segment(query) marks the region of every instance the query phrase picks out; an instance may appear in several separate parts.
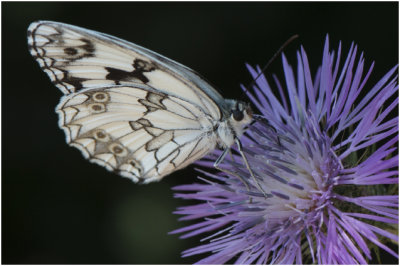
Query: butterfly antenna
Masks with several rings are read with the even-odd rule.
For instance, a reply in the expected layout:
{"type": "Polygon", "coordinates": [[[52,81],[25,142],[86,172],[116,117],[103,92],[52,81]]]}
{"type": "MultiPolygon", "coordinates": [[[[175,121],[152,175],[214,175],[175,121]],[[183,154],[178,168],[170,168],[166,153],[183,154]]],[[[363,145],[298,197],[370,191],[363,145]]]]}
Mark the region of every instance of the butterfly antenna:
{"type": "MultiPolygon", "coordinates": [[[[284,48],[294,40],[300,36],[296,34],[290,37],[278,50],[267,63],[253,80],[248,87],[245,87],[244,93],[248,92],[247,91],[247,88],[251,88],[255,83],[259,77],[260,77],[276,58],[284,49],[284,48]]],[[[268,197],[267,193],[264,190],[259,182],[259,181],[255,176],[251,168],[245,155],[242,150],[242,147],[240,142],[237,138],[236,140],[238,148],[238,149],[243,159],[247,169],[249,170],[251,176],[258,188],[263,194],[266,197],[268,197]]],[[[243,182],[246,186],[249,191],[248,183],[243,182]]],[[[280,143],[279,136],[278,137],[278,144],[281,145],[280,143]]],[[[272,128],[276,131],[274,127],[270,127],[272,128]]],[[[257,120],[259,119],[254,119],[257,120]]]]}
{"type": "Polygon", "coordinates": [[[296,35],[291,36],[278,50],[272,57],[258,74],[249,85],[248,87],[245,87],[245,92],[247,92],[247,88],[251,88],[255,83],[258,79],[265,71],[271,64],[276,58],[284,49],[287,45],[288,45],[294,40],[300,36],[298,34],[294,34],[296,35]]]}

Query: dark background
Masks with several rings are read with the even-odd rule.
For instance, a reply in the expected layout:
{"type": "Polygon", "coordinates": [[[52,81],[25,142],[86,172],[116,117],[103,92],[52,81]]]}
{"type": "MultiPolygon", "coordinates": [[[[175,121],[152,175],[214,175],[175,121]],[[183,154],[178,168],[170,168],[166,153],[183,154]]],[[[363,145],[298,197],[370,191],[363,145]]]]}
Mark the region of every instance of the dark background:
{"type": "MultiPolygon", "coordinates": [[[[332,48],[336,48],[341,39],[346,53],[351,42],[355,41],[365,53],[367,65],[376,60],[375,69],[368,84],[372,86],[385,73],[398,62],[398,3],[240,3],[138,3],[44,3],[2,2],[2,212],[2,263],[49,263],[54,264],[89,263],[170,264],[192,263],[199,258],[180,258],[180,252],[197,244],[199,239],[179,240],[177,235],[167,235],[168,232],[184,225],[173,212],[177,207],[188,203],[173,198],[172,186],[196,181],[196,174],[191,167],[165,178],[162,182],[148,185],[136,185],[126,178],[121,178],[83,159],[80,152],[65,143],[64,134],[58,127],[54,109],[62,94],[49,80],[29,54],[26,42],[26,28],[34,20],[51,20],[73,24],[113,35],[134,42],[171,58],[198,71],[220,89],[225,97],[242,98],[239,83],[249,84],[251,80],[244,66],[245,62],[263,65],[292,34],[299,34],[300,38],[284,49],[292,65],[296,64],[295,53],[301,43],[306,48],[313,71],[320,63],[325,35],[329,33],[332,48]]],[[[267,74],[276,73],[282,76],[280,57],[268,69],[267,74]]],[[[384,262],[393,262],[390,257],[384,257],[384,262]]]]}

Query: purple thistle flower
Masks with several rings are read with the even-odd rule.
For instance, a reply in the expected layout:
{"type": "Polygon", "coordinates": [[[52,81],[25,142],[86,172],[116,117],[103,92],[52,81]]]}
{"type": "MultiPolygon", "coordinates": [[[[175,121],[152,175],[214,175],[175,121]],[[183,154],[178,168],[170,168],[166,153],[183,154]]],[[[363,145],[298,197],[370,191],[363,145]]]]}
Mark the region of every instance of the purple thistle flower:
{"type": "MultiPolygon", "coordinates": [[[[183,216],[181,220],[202,219],[192,225],[176,230],[170,233],[183,233],[182,238],[208,233],[200,246],[184,251],[183,257],[206,253],[207,257],[200,260],[198,264],[220,264],[224,263],[249,264],[299,264],[309,262],[321,264],[366,264],[372,257],[371,248],[374,244],[398,258],[398,254],[386,245],[387,241],[397,242],[398,206],[398,164],[397,148],[398,136],[398,118],[395,113],[398,105],[396,65],[370,91],[365,89],[367,80],[371,73],[373,64],[364,75],[364,59],[362,54],[356,61],[357,46],[351,46],[344,64],[340,68],[341,44],[336,57],[334,51],[330,52],[328,37],[325,43],[322,63],[315,76],[311,75],[307,57],[303,47],[298,54],[297,77],[283,55],[285,87],[274,76],[277,93],[272,90],[264,76],[257,78],[253,94],[243,88],[262,115],[248,130],[241,140],[250,165],[258,180],[256,184],[236,152],[220,166],[237,174],[242,178],[223,173],[214,174],[200,170],[208,179],[199,178],[205,182],[178,186],[174,189],[182,192],[174,194],[178,198],[201,201],[199,204],[179,208],[175,213],[183,216]],[[258,191],[259,184],[265,192],[258,191]]],[[[218,151],[200,162],[199,165],[212,168],[218,151]]],[[[255,78],[261,70],[248,66],[251,75],[255,78]]]]}

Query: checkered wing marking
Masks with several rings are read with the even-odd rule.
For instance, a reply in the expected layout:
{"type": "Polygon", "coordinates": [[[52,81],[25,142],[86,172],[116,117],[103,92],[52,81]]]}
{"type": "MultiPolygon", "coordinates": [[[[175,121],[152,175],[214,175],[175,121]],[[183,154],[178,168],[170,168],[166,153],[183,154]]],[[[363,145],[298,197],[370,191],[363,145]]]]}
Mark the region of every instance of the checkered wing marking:
{"type": "Polygon", "coordinates": [[[146,85],[167,94],[178,95],[202,108],[205,113],[209,114],[216,120],[221,119],[221,111],[217,104],[224,102],[223,97],[214,89],[199,75],[192,70],[176,62],[137,45],[105,34],[62,23],[47,21],[33,22],[28,29],[28,43],[31,54],[35,58],[54,84],[65,94],[73,93],[88,88],[96,88],[108,85],[146,85]]]}
{"type": "Polygon", "coordinates": [[[79,149],[89,160],[105,167],[137,182],[147,183],[159,180],[164,176],[176,170],[184,167],[208,153],[216,145],[212,130],[208,131],[203,129],[207,128],[212,129],[212,125],[199,106],[195,105],[180,98],[156,91],[145,85],[128,86],[120,85],[91,89],[86,89],[64,96],[56,109],[59,116],[60,127],[64,129],[69,144],[79,149]]]}

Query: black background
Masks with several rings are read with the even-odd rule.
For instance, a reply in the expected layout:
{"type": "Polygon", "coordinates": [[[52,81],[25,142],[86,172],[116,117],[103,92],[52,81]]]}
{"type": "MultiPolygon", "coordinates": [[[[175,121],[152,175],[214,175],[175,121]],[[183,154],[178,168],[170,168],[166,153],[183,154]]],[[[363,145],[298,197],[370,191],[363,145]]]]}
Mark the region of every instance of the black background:
{"type": "MultiPolygon", "coordinates": [[[[65,143],[64,134],[58,127],[54,109],[62,94],[49,80],[29,54],[26,42],[26,28],[34,20],[52,20],[72,24],[110,34],[139,44],[175,60],[196,70],[209,80],[228,98],[243,98],[238,84],[249,84],[251,80],[243,63],[263,65],[292,34],[299,34],[300,38],[284,49],[292,65],[296,64],[295,53],[301,43],[306,49],[313,72],[320,62],[325,35],[329,33],[332,48],[336,48],[340,39],[346,52],[354,40],[365,53],[367,66],[375,59],[375,69],[368,84],[372,86],[385,73],[398,62],[398,3],[375,3],[268,3],[179,3],[92,3],[8,3],[2,2],[2,223],[2,263],[81,263],[177,264],[193,262],[199,258],[180,258],[180,252],[197,244],[199,239],[179,240],[177,236],[166,233],[185,224],[177,221],[178,216],[171,214],[177,207],[188,203],[173,198],[172,186],[192,182],[197,178],[192,168],[177,172],[159,183],[148,185],[135,185],[130,180],[116,176],[100,167],[85,161],[78,150],[70,147],[65,143]]],[[[276,73],[282,77],[280,57],[270,67],[267,74],[276,73]]],[[[393,262],[389,256],[387,262],[393,262]]]]}

